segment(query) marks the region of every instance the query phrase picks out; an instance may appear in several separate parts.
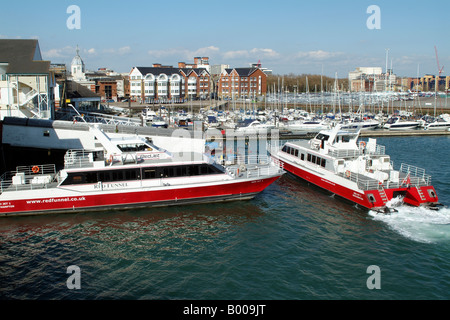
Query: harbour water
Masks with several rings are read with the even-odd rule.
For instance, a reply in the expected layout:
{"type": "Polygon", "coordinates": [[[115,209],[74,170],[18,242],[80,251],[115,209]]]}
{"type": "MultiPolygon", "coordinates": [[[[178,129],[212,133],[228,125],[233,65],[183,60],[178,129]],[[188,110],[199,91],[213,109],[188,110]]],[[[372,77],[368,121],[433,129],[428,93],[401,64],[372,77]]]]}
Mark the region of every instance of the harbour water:
{"type": "MultiPolygon", "coordinates": [[[[450,298],[450,208],[443,208],[439,211],[401,206],[397,208],[399,212],[388,215],[368,212],[288,175],[284,176],[251,201],[175,207],[29,217],[16,217],[0,219],[0,299],[56,299],[85,300],[89,299],[212,300],[273,300],[434,299],[445,300],[450,298]],[[80,270],[80,289],[69,289],[67,284],[71,273],[66,272],[69,266],[78,266],[80,270]],[[368,266],[379,266],[379,289],[369,289],[367,283],[370,276],[368,266]]],[[[385,146],[397,170],[402,162],[425,168],[443,204],[450,205],[450,136],[422,137],[378,137],[378,143],[385,146]]]]}

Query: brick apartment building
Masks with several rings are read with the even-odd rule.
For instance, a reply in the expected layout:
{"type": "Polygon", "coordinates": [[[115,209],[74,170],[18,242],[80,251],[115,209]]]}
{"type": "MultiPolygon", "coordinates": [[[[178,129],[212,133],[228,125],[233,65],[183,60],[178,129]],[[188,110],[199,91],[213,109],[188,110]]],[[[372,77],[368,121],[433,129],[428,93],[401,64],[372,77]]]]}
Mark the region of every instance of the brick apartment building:
{"type": "Polygon", "coordinates": [[[164,66],[160,64],[155,64],[151,67],[134,67],[131,71],[129,76],[130,86],[130,96],[133,100],[144,103],[168,103],[172,102],[176,103],[183,102],[190,99],[194,100],[199,99],[206,99],[210,97],[211,91],[211,77],[206,68],[194,68],[190,66],[183,68],[174,68],[171,66],[164,66]]]}
{"type": "Polygon", "coordinates": [[[267,76],[260,68],[234,68],[232,69],[225,69],[221,74],[218,83],[217,92],[219,98],[252,98],[266,95],[267,89],[267,76]]]}

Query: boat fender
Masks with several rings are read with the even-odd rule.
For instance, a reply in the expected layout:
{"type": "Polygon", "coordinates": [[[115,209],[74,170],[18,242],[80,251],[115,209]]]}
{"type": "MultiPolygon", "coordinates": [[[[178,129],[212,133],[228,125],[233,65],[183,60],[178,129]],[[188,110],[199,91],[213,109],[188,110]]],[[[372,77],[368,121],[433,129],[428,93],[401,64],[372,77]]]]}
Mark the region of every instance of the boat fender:
{"type": "Polygon", "coordinates": [[[34,173],[38,173],[40,169],[39,168],[38,166],[33,166],[32,169],[33,174],[34,173]]]}

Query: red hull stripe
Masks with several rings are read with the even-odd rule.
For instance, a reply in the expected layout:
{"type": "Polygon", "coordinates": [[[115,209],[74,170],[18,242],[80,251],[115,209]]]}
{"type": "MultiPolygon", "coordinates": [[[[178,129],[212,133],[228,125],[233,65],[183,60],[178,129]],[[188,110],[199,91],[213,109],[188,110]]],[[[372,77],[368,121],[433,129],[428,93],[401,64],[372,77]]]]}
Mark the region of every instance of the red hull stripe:
{"type": "Polygon", "coordinates": [[[229,183],[218,185],[197,187],[147,191],[130,192],[90,195],[66,198],[47,198],[28,200],[16,200],[4,201],[0,203],[0,215],[30,214],[34,214],[50,212],[75,211],[97,210],[101,208],[106,209],[113,207],[126,207],[137,206],[174,205],[184,203],[211,202],[212,201],[240,199],[247,199],[262,191],[280,177],[278,176],[256,180],[229,183]]]}

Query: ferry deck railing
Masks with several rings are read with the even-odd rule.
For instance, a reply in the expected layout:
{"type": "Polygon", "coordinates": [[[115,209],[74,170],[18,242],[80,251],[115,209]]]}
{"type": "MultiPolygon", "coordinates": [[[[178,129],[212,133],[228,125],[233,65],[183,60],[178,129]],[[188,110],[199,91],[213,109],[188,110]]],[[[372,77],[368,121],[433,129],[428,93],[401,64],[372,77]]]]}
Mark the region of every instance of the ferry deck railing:
{"type": "Polygon", "coordinates": [[[400,168],[399,173],[398,179],[393,180],[391,179],[381,182],[379,180],[368,177],[364,175],[353,172],[348,173],[340,173],[341,176],[346,178],[356,183],[361,190],[373,190],[385,188],[398,188],[411,186],[412,187],[428,186],[431,185],[431,176],[426,174],[424,169],[406,164],[402,163],[400,168]]]}
{"type": "Polygon", "coordinates": [[[223,163],[226,169],[227,173],[236,178],[262,177],[267,176],[275,175],[283,171],[283,167],[282,163],[276,163],[272,160],[270,156],[266,155],[253,155],[241,156],[234,155],[227,157],[226,161],[221,161],[215,157],[214,160],[217,163],[223,163]]]}
{"type": "Polygon", "coordinates": [[[0,192],[11,191],[26,190],[43,189],[47,188],[55,183],[56,172],[56,168],[54,164],[45,164],[47,165],[24,166],[18,166],[15,171],[9,171],[4,173],[0,178],[0,192]]]}
{"type": "Polygon", "coordinates": [[[376,144],[374,152],[368,149],[360,148],[356,150],[354,149],[339,149],[331,147],[328,152],[330,156],[337,158],[352,158],[360,156],[367,154],[368,155],[385,155],[385,146],[376,144]]]}

